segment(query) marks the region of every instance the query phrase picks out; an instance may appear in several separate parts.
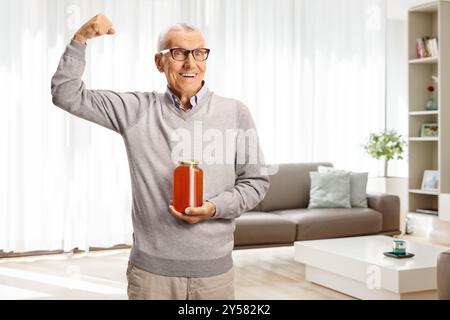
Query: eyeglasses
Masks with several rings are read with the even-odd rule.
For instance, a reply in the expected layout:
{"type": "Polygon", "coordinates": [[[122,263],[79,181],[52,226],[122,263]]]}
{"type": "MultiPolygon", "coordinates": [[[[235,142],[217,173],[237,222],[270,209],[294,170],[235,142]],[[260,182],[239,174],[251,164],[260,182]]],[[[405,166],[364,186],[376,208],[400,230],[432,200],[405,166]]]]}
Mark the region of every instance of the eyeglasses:
{"type": "Polygon", "coordinates": [[[193,58],[197,61],[204,61],[208,58],[210,50],[211,49],[203,48],[199,48],[191,50],[184,49],[182,48],[172,48],[170,49],[166,49],[159,52],[162,54],[166,54],[164,53],[170,52],[173,59],[177,61],[185,61],[188,57],[188,56],[192,51],[192,54],[193,58]]]}

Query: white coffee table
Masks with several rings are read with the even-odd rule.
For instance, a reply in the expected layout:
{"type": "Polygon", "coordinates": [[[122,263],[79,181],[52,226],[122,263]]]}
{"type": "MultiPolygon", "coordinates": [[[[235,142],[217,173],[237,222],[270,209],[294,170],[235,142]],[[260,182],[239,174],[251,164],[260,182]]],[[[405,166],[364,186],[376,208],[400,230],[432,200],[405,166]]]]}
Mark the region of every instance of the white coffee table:
{"type": "Polygon", "coordinates": [[[319,284],[360,299],[436,299],[436,265],[438,256],[444,249],[424,244],[407,241],[407,251],[415,254],[413,258],[397,259],[384,256],[382,252],[391,251],[393,237],[381,236],[368,236],[341,238],[295,242],[295,260],[305,265],[305,280],[319,284]]]}

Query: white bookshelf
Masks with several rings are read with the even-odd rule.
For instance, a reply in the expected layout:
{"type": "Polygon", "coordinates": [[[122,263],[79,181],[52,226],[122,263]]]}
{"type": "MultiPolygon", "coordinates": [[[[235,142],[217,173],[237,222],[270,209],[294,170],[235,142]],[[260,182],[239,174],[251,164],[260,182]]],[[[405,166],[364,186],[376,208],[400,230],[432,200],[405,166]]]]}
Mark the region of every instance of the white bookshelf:
{"type": "Polygon", "coordinates": [[[408,212],[415,212],[419,208],[425,209],[432,208],[437,209],[439,219],[450,221],[450,2],[444,1],[437,1],[411,8],[408,13],[408,97],[409,111],[408,115],[409,133],[409,143],[408,154],[409,163],[408,212]],[[418,58],[415,39],[424,37],[438,38],[439,55],[434,57],[418,58]],[[436,191],[421,190],[423,175],[425,170],[438,170],[439,187],[436,191]],[[438,105],[438,111],[427,111],[425,107],[428,96],[427,87],[432,83],[435,88],[434,94],[438,105]],[[421,126],[426,123],[438,123],[438,137],[421,137],[421,126]],[[432,76],[438,76],[438,84],[432,80],[432,76]]]}

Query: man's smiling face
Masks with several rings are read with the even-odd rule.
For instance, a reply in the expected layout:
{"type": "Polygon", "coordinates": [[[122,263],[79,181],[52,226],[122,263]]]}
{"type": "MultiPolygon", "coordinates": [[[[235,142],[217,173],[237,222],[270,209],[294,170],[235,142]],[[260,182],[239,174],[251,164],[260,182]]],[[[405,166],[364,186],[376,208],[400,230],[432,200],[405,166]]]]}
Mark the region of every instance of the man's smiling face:
{"type": "MultiPolygon", "coordinates": [[[[155,56],[155,62],[157,67],[160,72],[164,72],[170,89],[181,98],[183,96],[187,96],[192,97],[200,90],[206,69],[206,61],[196,61],[193,57],[192,52],[190,53],[185,61],[177,61],[173,59],[170,52],[163,54],[157,53],[155,56]]],[[[168,32],[165,39],[165,49],[176,48],[181,48],[191,50],[205,47],[205,42],[200,32],[174,30],[168,32]]]]}

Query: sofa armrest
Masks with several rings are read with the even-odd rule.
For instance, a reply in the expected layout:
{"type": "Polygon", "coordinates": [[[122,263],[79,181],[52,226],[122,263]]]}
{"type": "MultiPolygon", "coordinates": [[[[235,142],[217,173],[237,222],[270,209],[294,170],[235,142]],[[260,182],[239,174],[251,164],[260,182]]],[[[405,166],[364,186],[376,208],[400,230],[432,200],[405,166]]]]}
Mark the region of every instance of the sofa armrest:
{"type": "Polygon", "coordinates": [[[382,215],[382,232],[391,231],[400,231],[400,200],[398,196],[393,194],[381,193],[367,193],[368,207],[381,213],[382,215]]]}

